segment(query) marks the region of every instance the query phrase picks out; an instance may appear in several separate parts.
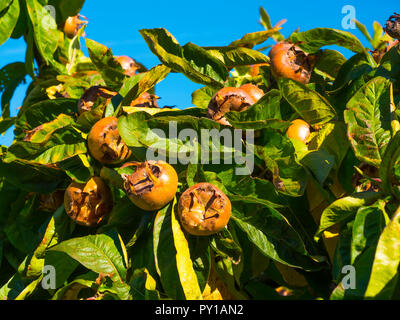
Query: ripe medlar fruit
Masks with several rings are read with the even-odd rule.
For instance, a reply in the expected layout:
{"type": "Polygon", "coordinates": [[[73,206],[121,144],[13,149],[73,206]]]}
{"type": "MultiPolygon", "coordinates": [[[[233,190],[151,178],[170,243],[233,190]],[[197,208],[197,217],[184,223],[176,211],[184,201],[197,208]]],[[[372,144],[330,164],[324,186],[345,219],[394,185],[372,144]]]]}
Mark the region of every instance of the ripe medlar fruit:
{"type": "Polygon", "coordinates": [[[306,143],[310,135],[310,125],[306,122],[305,121],[300,119],[297,119],[292,121],[286,133],[289,138],[295,139],[304,143],[306,143]]]}
{"type": "Polygon", "coordinates": [[[68,17],[64,24],[64,26],[63,30],[66,35],[71,38],[73,38],[78,32],[82,25],[87,24],[88,22],[84,20],[79,19],[82,18],[86,19],[85,17],[79,14],[77,15],[68,17]]]}
{"type": "Polygon", "coordinates": [[[388,20],[386,22],[385,30],[389,36],[393,37],[391,38],[399,39],[400,41],[400,15],[396,13],[393,14],[395,15],[390,16],[388,20]]]}
{"type": "Polygon", "coordinates": [[[118,93],[102,86],[93,86],[89,88],[88,88],[81,97],[78,102],[78,113],[81,114],[87,111],[91,111],[92,107],[97,103],[98,103],[102,101],[98,101],[102,98],[105,99],[104,104],[106,105],[110,102],[111,98],[115,96],[118,93]]]}
{"type": "Polygon", "coordinates": [[[178,215],[183,228],[190,234],[200,236],[205,236],[214,234],[220,231],[228,224],[231,214],[231,204],[229,198],[218,188],[214,185],[209,183],[198,183],[185,191],[180,197],[178,205],[178,215]]]}
{"type": "Polygon", "coordinates": [[[119,56],[115,58],[116,61],[120,63],[121,66],[124,71],[124,74],[128,76],[134,76],[139,68],[139,67],[135,61],[135,60],[128,56],[119,56]]]}
{"type": "Polygon", "coordinates": [[[136,171],[130,175],[125,174],[121,175],[124,180],[124,188],[130,199],[136,206],[146,211],[152,211],[160,209],[163,207],[173,199],[177,191],[178,183],[178,177],[174,167],[163,161],[146,161],[143,163],[135,163],[131,164],[137,166],[136,171]]]}
{"type": "Polygon", "coordinates": [[[77,224],[87,226],[94,226],[99,224],[111,211],[113,204],[111,191],[102,179],[98,177],[93,177],[86,183],[82,183],[72,182],[65,191],[64,198],[64,203],[65,209],[70,218],[74,220],[77,224]]]}
{"type": "Polygon", "coordinates": [[[208,117],[221,124],[226,125],[231,125],[228,121],[224,116],[226,112],[233,111],[243,111],[255,103],[256,101],[251,95],[244,90],[239,88],[231,87],[226,87],[219,90],[212,98],[208,106],[208,117]]]}
{"type": "Polygon", "coordinates": [[[241,86],[240,89],[241,89],[248,93],[255,101],[256,102],[261,98],[264,96],[264,91],[254,84],[249,83],[241,86]]]}
{"type": "Polygon", "coordinates": [[[114,117],[107,117],[97,121],[90,131],[88,137],[88,148],[91,155],[100,162],[106,164],[117,164],[127,159],[131,153],[129,149],[120,136],[118,130],[118,118],[114,117]]]}
{"type": "Polygon", "coordinates": [[[278,79],[282,77],[292,79],[305,84],[309,83],[313,67],[315,63],[315,59],[295,45],[291,43],[287,42],[279,42],[270,50],[269,54],[271,66],[271,71],[274,77],[278,79]]]}
{"type": "Polygon", "coordinates": [[[147,92],[143,92],[140,96],[131,102],[130,105],[132,107],[140,107],[155,108],[159,108],[158,104],[157,103],[157,99],[160,99],[156,95],[150,94],[147,92]]]}

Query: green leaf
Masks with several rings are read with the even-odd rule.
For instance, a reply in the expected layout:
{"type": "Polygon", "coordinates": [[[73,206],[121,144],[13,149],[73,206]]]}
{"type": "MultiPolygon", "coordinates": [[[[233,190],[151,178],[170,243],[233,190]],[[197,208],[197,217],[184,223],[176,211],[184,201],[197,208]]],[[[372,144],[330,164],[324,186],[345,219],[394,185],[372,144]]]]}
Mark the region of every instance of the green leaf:
{"type": "Polygon", "coordinates": [[[264,130],[262,135],[263,141],[259,141],[259,145],[255,145],[256,154],[265,161],[266,168],[268,168],[272,175],[272,181],[275,186],[280,192],[293,196],[299,196],[303,194],[308,180],[308,176],[304,168],[296,161],[295,150],[289,138],[283,135],[268,129],[264,130]]]}
{"type": "Polygon", "coordinates": [[[400,49],[399,45],[395,45],[397,46],[394,46],[382,57],[379,68],[385,70],[384,75],[385,74],[389,73],[389,76],[394,79],[398,78],[400,75],[400,49]]]}
{"type": "Polygon", "coordinates": [[[281,96],[279,90],[273,89],[268,92],[255,104],[246,110],[239,112],[234,111],[226,113],[225,116],[228,120],[230,124],[236,128],[245,129],[254,129],[273,128],[285,131],[290,126],[290,122],[281,121],[280,106],[281,96]]]}
{"type": "Polygon", "coordinates": [[[333,226],[354,216],[359,208],[363,206],[369,205],[375,202],[382,194],[378,192],[367,191],[367,192],[358,193],[339,199],[333,203],[323,211],[320,222],[319,228],[315,236],[318,240],[322,232],[333,226]]]}
{"type": "Polygon", "coordinates": [[[59,114],[57,118],[49,122],[44,123],[38,127],[33,130],[30,135],[28,131],[27,137],[23,140],[35,143],[41,143],[47,141],[51,136],[54,132],[61,128],[66,127],[74,123],[74,119],[70,116],[63,114],[59,114]]]}
{"type": "MultiPolygon", "coordinates": [[[[398,131],[390,141],[387,147],[383,156],[383,159],[379,168],[379,175],[382,181],[382,187],[386,192],[395,194],[398,196],[399,194],[395,188],[395,184],[393,180],[396,176],[393,176],[398,169],[399,165],[398,160],[400,153],[400,131],[398,131]]],[[[399,179],[399,177],[396,178],[399,179]]]]}
{"type": "Polygon", "coordinates": [[[102,76],[105,82],[110,88],[115,90],[119,90],[123,83],[126,76],[124,75],[123,70],[119,62],[115,60],[113,54],[111,50],[105,46],[93,40],[85,38],[85,42],[89,53],[90,58],[95,66],[102,76]]]}
{"type": "Polygon", "coordinates": [[[192,43],[187,43],[182,47],[185,60],[187,60],[193,69],[200,73],[208,76],[218,82],[223,83],[227,79],[229,75],[228,71],[224,65],[222,64],[220,60],[216,58],[211,55],[204,49],[192,43]]]}
{"type": "Polygon", "coordinates": [[[191,44],[187,44],[186,47],[181,47],[175,38],[165,29],[158,28],[156,29],[143,29],[139,31],[151,50],[160,60],[164,65],[177,72],[182,73],[194,82],[218,88],[223,87],[223,80],[227,79],[228,74],[227,71],[222,64],[205,50],[191,44]]]}
{"type": "Polygon", "coordinates": [[[398,270],[400,262],[400,214],[400,210],[398,210],[387,225],[381,235],[378,243],[373,264],[371,275],[365,295],[366,299],[392,299],[398,278],[398,270]]]}
{"type": "Polygon", "coordinates": [[[121,105],[124,106],[130,105],[130,102],[134,100],[139,97],[142,93],[146,92],[153,88],[156,84],[164,79],[170,73],[171,69],[163,65],[159,65],[154,67],[150,70],[144,73],[142,73],[140,79],[128,90],[128,86],[123,86],[120,93],[123,98],[121,105]]]}
{"type": "Polygon", "coordinates": [[[339,90],[349,85],[353,81],[359,78],[364,74],[366,74],[373,70],[372,68],[365,56],[366,55],[360,54],[355,54],[342,65],[333,83],[332,89],[331,93],[335,93],[341,91],[339,90]]]}
{"type": "Polygon", "coordinates": [[[241,230],[247,234],[249,240],[266,256],[274,260],[289,266],[300,268],[307,270],[314,270],[319,268],[318,264],[309,257],[302,240],[297,232],[279,212],[271,207],[257,203],[256,201],[246,198],[240,200],[235,198],[231,197],[232,207],[233,205],[232,218],[235,223],[241,230]],[[252,211],[246,210],[251,205],[252,211]]]}
{"type": "Polygon", "coordinates": [[[352,34],[345,31],[327,28],[316,28],[303,32],[293,33],[288,39],[293,43],[299,43],[298,46],[306,52],[313,53],[317,51],[322,47],[329,45],[337,45],[348,49],[354,52],[359,53],[366,53],[366,50],[359,40],[352,34]]]}
{"type": "Polygon", "coordinates": [[[241,260],[242,256],[242,250],[238,243],[236,243],[231,234],[226,228],[219,233],[213,236],[210,244],[214,251],[219,255],[223,257],[231,260],[234,264],[238,264],[241,260]]]}
{"type": "MultiPolygon", "coordinates": [[[[194,160],[200,157],[201,143],[203,143],[203,154],[214,152],[224,152],[227,158],[232,157],[236,149],[234,145],[222,144],[220,137],[216,136],[222,126],[212,120],[206,118],[189,115],[184,115],[190,111],[183,110],[181,115],[178,110],[175,117],[175,111],[170,115],[166,115],[162,112],[152,116],[145,112],[141,111],[119,117],[118,128],[119,132],[124,142],[131,147],[144,147],[148,148],[148,155],[155,151],[160,155],[169,155],[174,158],[194,160]],[[193,129],[197,136],[181,136],[175,133],[185,134],[184,129],[193,129]],[[213,137],[207,146],[209,137],[213,137]],[[201,138],[203,133],[205,139],[201,138]]],[[[225,132],[232,130],[231,128],[226,128],[225,132]]],[[[196,108],[192,108],[197,111],[202,109],[196,108]]],[[[229,132],[233,137],[235,133],[229,132]]]]}
{"type": "Polygon", "coordinates": [[[81,9],[85,1],[86,0],[49,0],[48,2],[49,4],[54,6],[56,10],[56,14],[57,22],[60,23],[65,21],[68,17],[77,15],[81,9]]]}
{"type": "Polygon", "coordinates": [[[353,226],[352,234],[351,255],[351,262],[353,263],[360,254],[367,248],[375,244],[378,240],[381,233],[386,225],[390,221],[385,210],[385,202],[381,200],[372,205],[368,207],[361,207],[357,212],[353,226]]]}
{"type": "Polygon", "coordinates": [[[17,272],[9,281],[0,288],[0,300],[14,300],[23,290],[25,286],[23,281],[21,277],[17,272]]]}
{"type": "Polygon", "coordinates": [[[47,64],[54,61],[53,55],[58,45],[58,34],[57,25],[54,19],[49,12],[45,8],[38,0],[27,0],[26,2],[28,11],[33,27],[35,43],[41,55],[47,64]]]}
{"type": "Polygon", "coordinates": [[[354,95],[347,104],[347,109],[344,113],[345,122],[348,126],[348,130],[347,134],[354,151],[358,159],[374,166],[379,166],[381,162],[384,151],[390,139],[390,133],[389,129],[390,123],[389,117],[390,111],[390,98],[389,87],[390,83],[387,79],[380,77],[376,77],[370,81],[360,89],[354,95]]]}
{"type": "Polygon", "coordinates": [[[47,166],[30,163],[21,160],[17,160],[10,163],[6,163],[0,160],[0,176],[4,177],[9,181],[20,188],[29,192],[48,193],[53,191],[58,187],[62,186],[67,176],[60,170],[47,166]]]}
{"type": "Polygon", "coordinates": [[[20,274],[24,274],[27,278],[37,278],[42,274],[43,268],[45,265],[45,254],[47,249],[52,246],[56,245],[58,241],[62,239],[62,234],[64,231],[68,221],[64,211],[64,207],[62,205],[54,214],[51,218],[47,225],[46,229],[39,245],[35,250],[32,255],[28,256],[26,260],[21,264],[18,270],[20,274]]]}
{"type": "Polygon", "coordinates": [[[192,104],[200,108],[202,108],[207,109],[210,101],[213,96],[218,90],[214,88],[205,86],[197,90],[192,93],[192,104]]]}
{"type": "Polygon", "coordinates": [[[177,259],[176,260],[177,250],[174,244],[174,240],[172,230],[172,205],[168,205],[159,211],[154,221],[153,238],[153,246],[156,268],[164,290],[169,298],[179,300],[185,299],[185,293],[180,280],[180,275],[178,270],[177,259]]]}
{"type": "Polygon", "coordinates": [[[278,82],[282,95],[297,113],[307,122],[312,125],[321,125],[333,119],[337,116],[334,109],[326,99],[317,92],[298,82],[292,79],[280,78],[278,82]]]}
{"type": "Polygon", "coordinates": [[[7,41],[11,35],[17,23],[20,11],[20,5],[18,0],[12,0],[12,2],[7,0],[8,1],[2,1],[0,11],[6,10],[7,11],[0,16],[0,45],[7,41]]]}
{"type": "Polygon", "coordinates": [[[347,60],[340,52],[334,50],[326,49],[318,56],[317,62],[314,67],[314,72],[330,80],[335,80],[340,70],[343,65],[347,60]]]}
{"type": "Polygon", "coordinates": [[[307,153],[301,160],[300,163],[310,170],[320,185],[323,185],[334,165],[335,161],[335,157],[324,150],[319,150],[313,151],[307,153]]]}
{"type": "Polygon", "coordinates": [[[122,247],[117,232],[113,230],[111,230],[105,234],[90,235],[82,237],[66,240],[48,249],[52,251],[64,252],[87,268],[95,272],[108,275],[115,281],[125,282],[127,268],[124,262],[122,247]]]}
{"type": "Polygon", "coordinates": [[[365,25],[356,20],[354,21],[357,27],[366,38],[367,38],[370,43],[372,43],[372,39],[365,25]]]}
{"type": "Polygon", "coordinates": [[[70,125],[56,130],[47,141],[40,143],[34,143],[26,141],[18,141],[14,143],[10,147],[4,160],[7,164],[17,159],[21,159],[33,162],[39,164],[53,164],[72,157],[79,154],[83,154],[87,152],[86,142],[80,133],[70,125]]]}
{"type": "Polygon", "coordinates": [[[228,46],[226,47],[204,47],[211,55],[223,62],[226,67],[231,68],[239,66],[258,64],[265,63],[269,62],[269,58],[261,52],[251,49],[243,47],[232,47],[228,46]]]}
{"type": "Polygon", "coordinates": [[[160,295],[156,288],[156,283],[155,279],[151,276],[146,268],[136,270],[130,283],[130,287],[132,288],[132,295],[134,300],[160,300],[160,295]]]}
{"type": "Polygon", "coordinates": [[[346,135],[346,124],[342,121],[335,121],[324,125],[314,136],[309,142],[308,146],[308,150],[326,150],[327,152],[335,157],[334,166],[333,165],[334,170],[338,171],[346,155],[350,145],[348,139],[346,135]]]}
{"type": "Polygon", "coordinates": [[[0,92],[2,92],[1,101],[2,113],[0,119],[7,119],[10,115],[10,101],[12,98],[15,90],[19,85],[25,81],[26,72],[24,63],[20,62],[16,62],[7,65],[0,69],[0,92]]]}
{"type": "Polygon", "coordinates": [[[249,33],[246,34],[240,39],[232,42],[229,46],[236,47],[246,47],[251,49],[251,48],[264,42],[268,39],[279,30],[281,29],[280,27],[278,28],[272,28],[268,30],[261,31],[249,33]]]}
{"type": "Polygon", "coordinates": [[[27,106],[19,113],[18,118],[16,122],[16,127],[26,131],[36,128],[44,123],[50,122],[54,120],[62,114],[71,114],[77,111],[77,100],[73,99],[55,99],[51,100],[47,100],[40,102],[27,106]]]}

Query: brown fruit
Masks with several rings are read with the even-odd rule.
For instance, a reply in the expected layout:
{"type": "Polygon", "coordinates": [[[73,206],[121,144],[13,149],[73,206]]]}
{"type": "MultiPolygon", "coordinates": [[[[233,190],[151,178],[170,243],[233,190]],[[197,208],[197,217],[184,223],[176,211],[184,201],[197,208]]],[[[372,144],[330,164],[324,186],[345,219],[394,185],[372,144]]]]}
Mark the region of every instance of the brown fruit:
{"type": "Polygon", "coordinates": [[[100,162],[106,164],[117,164],[127,159],[131,154],[129,149],[120,136],[118,130],[118,119],[115,117],[106,117],[95,123],[88,135],[88,148],[91,155],[100,162]]]}
{"type": "Polygon", "coordinates": [[[271,72],[275,78],[280,78],[282,77],[292,79],[305,84],[309,82],[314,64],[314,59],[295,45],[288,42],[279,42],[270,50],[269,54],[271,66],[271,72]]]}
{"type": "Polygon", "coordinates": [[[239,88],[241,89],[248,93],[255,101],[256,102],[264,96],[264,91],[253,84],[250,83],[243,85],[239,88]]]}
{"type": "Polygon", "coordinates": [[[162,208],[174,198],[178,187],[178,177],[174,167],[163,161],[147,161],[143,163],[132,163],[138,167],[135,172],[130,175],[123,174],[122,177],[124,180],[124,188],[130,199],[136,206],[146,211],[154,211],[162,208]]]}
{"type": "Polygon", "coordinates": [[[135,61],[135,60],[128,56],[119,56],[115,58],[117,62],[119,62],[123,70],[125,75],[131,76],[135,75],[139,67],[135,61]]]}
{"type": "Polygon", "coordinates": [[[308,123],[303,120],[299,119],[297,119],[292,121],[287,131],[287,136],[290,138],[295,139],[304,143],[306,143],[310,135],[310,127],[308,123]]]}
{"type": "Polygon", "coordinates": [[[185,191],[180,197],[178,205],[178,214],[183,228],[190,234],[200,236],[205,236],[214,234],[220,231],[228,224],[231,213],[231,204],[229,198],[218,188],[214,185],[209,183],[198,183],[185,191]]]}
{"type": "Polygon", "coordinates": [[[86,183],[82,183],[72,182],[65,191],[64,198],[64,205],[67,213],[77,224],[87,226],[94,226],[98,224],[110,213],[113,204],[111,191],[101,178],[97,177],[94,177],[86,183]]]}
{"type": "Polygon", "coordinates": [[[391,38],[399,39],[400,41],[400,15],[396,13],[393,14],[395,15],[390,16],[388,20],[386,22],[385,30],[389,36],[393,37],[391,38]]]}
{"type": "Polygon", "coordinates": [[[255,99],[244,90],[239,88],[231,87],[225,87],[218,91],[212,98],[208,106],[208,117],[221,124],[226,125],[230,125],[226,118],[224,116],[226,112],[233,111],[243,111],[245,110],[256,102],[255,99]]]}
{"type": "Polygon", "coordinates": [[[66,21],[65,22],[63,30],[64,32],[68,37],[73,38],[78,32],[82,25],[84,25],[88,23],[87,21],[79,19],[82,18],[86,18],[81,15],[77,14],[79,15],[68,17],[66,21]]]}
{"type": "Polygon", "coordinates": [[[133,100],[130,104],[130,106],[135,107],[140,107],[155,108],[159,108],[158,104],[157,103],[157,99],[160,99],[156,95],[150,94],[147,92],[143,92],[137,99],[133,100]]]}
{"type": "Polygon", "coordinates": [[[78,102],[78,113],[81,114],[87,111],[91,111],[92,107],[97,103],[101,103],[102,101],[101,102],[99,98],[103,98],[103,100],[105,99],[106,100],[102,102],[106,105],[110,102],[111,98],[115,96],[118,93],[102,86],[92,86],[86,90],[78,102]]]}

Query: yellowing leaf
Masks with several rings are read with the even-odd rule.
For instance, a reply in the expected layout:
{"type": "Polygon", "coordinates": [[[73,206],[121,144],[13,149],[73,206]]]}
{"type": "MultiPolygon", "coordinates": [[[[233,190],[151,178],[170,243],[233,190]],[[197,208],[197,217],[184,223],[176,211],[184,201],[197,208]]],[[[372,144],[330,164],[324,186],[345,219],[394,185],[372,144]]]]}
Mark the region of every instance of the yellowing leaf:
{"type": "MultiPolygon", "coordinates": [[[[202,296],[201,292],[193,266],[192,261],[190,257],[190,253],[188,243],[185,236],[175,215],[174,209],[171,215],[171,220],[172,228],[176,250],[176,257],[177,267],[180,279],[185,296],[188,300],[202,300],[202,296]]],[[[173,204],[176,205],[176,199],[173,204]]]]}

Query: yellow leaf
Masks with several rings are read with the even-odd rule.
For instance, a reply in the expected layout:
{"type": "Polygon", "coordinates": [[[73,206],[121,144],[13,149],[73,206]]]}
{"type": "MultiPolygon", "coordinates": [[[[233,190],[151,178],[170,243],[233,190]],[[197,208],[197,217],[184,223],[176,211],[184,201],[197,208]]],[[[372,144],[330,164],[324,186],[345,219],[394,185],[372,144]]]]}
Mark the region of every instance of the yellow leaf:
{"type": "MultiPolygon", "coordinates": [[[[193,264],[191,259],[190,254],[188,243],[186,238],[175,215],[175,210],[172,210],[171,217],[172,228],[174,240],[175,247],[177,252],[176,257],[176,262],[179,275],[181,283],[185,296],[187,300],[202,300],[202,296],[200,288],[198,282],[197,277],[193,268],[193,264]]],[[[175,207],[176,199],[174,199],[173,207],[175,207]]]]}

